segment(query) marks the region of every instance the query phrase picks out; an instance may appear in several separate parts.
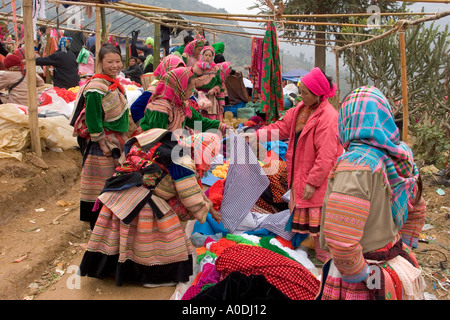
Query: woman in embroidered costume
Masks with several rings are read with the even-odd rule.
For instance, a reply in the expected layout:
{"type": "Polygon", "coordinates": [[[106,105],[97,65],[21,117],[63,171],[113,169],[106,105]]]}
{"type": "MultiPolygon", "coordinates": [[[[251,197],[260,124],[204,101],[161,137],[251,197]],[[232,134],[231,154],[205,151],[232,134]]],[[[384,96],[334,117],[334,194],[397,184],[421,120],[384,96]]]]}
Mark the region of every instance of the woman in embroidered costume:
{"type": "Polygon", "coordinates": [[[143,131],[146,131],[153,128],[160,128],[170,130],[179,136],[186,135],[183,131],[185,126],[199,132],[203,132],[213,129],[217,129],[223,136],[227,130],[233,130],[235,129],[219,121],[205,118],[188,103],[186,101],[191,97],[194,86],[195,79],[192,74],[191,68],[177,68],[166,73],[159,82],[155,91],[152,95],[147,106],[144,117],[140,120],[140,125],[143,131]]]}
{"type": "Polygon", "coordinates": [[[213,47],[209,46],[205,46],[201,53],[201,59],[192,67],[195,79],[195,89],[204,93],[211,102],[211,106],[207,109],[199,111],[205,117],[222,121],[223,117],[223,107],[225,103],[225,97],[223,88],[224,82],[222,81],[221,70],[214,62],[215,53],[213,47]]]}
{"type": "MultiPolygon", "coordinates": [[[[290,189],[290,197],[289,208],[292,214],[288,227],[294,232],[311,235],[315,242],[316,257],[324,263],[328,258],[328,253],[320,248],[318,237],[320,230],[321,209],[327,185],[327,178],[337,159],[342,153],[342,148],[339,144],[337,122],[338,114],[335,108],[326,99],[335,96],[336,87],[319,68],[314,68],[311,72],[304,76],[299,84],[302,100],[297,106],[288,110],[282,119],[260,129],[256,133],[256,138],[261,141],[268,141],[289,139],[288,148],[286,154],[288,185],[290,189]]],[[[248,138],[254,140],[255,134],[250,133],[248,138]]]]}
{"type": "Polygon", "coordinates": [[[192,67],[198,62],[200,58],[200,54],[204,47],[206,42],[205,38],[201,36],[197,36],[196,39],[195,39],[187,44],[182,55],[183,58],[187,67],[192,67]]]}
{"type": "Polygon", "coordinates": [[[91,228],[94,225],[99,211],[93,212],[94,204],[102,189],[106,180],[114,174],[115,167],[119,165],[118,161],[123,152],[123,145],[129,137],[129,111],[124,89],[116,78],[122,67],[121,57],[117,49],[111,44],[104,44],[100,50],[99,55],[99,61],[103,72],[95,75],[81,88],[77,101],[83,94],[85,101],[84,108],[76,120],[74,126],[83,156],[83,166],[81,174],[80,207],[80,220],[91,222],[91,228]]]}
{"type": "Polygon", "coordinates": [[[136,100],[130,107],[131,114],[134,122],[137,123],[143,118],[145,111],[147,105],[151,96],[156,89],[156,87],[159,81],[168,71],[181,67],[187,67],[180,55],[174,54],[170,54],[163,58],[153,74],[155,77],[155,79],[150,85],[136,100]]]}
{"type": "Polygon", "coordinates": [[[424,299],[424,282],[416,259],[410,248],[403,242],[402,238],[413,244],[415,235],[409,232],[412,224],[420,231],[424,223],[425,206],[418,183],[419,173],[414,161],[411,149],[403,142],[399,140],[399,131],[395,124],[388,100],[376,87],[366,86],[354,90],[344,101],[339,113],[339,139],[346,151],[338,160],[328,179],[328,187],[325,198],[321,226],[321,245],[329,250],[332,259],[323,267],[322,289],[318,298],[324,299],[367,300],[373,299],[390,300],[424,299]],[[402,232],[406,224],[408,229],[404,237],[402,232]]]}
{"type": "Polygon", "coordinates": [[[161,285],[173,285],[177,282],[186,282],[193,273],[193,263],[192,258],[193,248],[180,221],[196,219],[203,224],[209,211],[218,223],[221,219],[220,213],[214,210],[212,202],[207,198],[198,181],[208,169],[220,146],[221,140],[219,136],[211,133],[202,133],[178,142],[170,131],[162,129],[152,129],[134,137],[125,143],[126,157],[122,166],[118,167],[113,177],[108,179],[98,200],[101,211],[80,266],[81,275],[102,278],[111,275],[115,276],[117,285],[121,285],[125,282],[137,282],[149,287],[161,285]]]}

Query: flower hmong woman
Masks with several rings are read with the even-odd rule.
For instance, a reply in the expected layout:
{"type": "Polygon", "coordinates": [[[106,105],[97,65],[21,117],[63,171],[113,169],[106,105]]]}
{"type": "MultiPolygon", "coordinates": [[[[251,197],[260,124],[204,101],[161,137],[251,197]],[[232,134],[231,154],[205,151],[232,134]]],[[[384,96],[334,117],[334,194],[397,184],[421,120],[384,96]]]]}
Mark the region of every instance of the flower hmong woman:
{"type": "Polygon", "coordinates": [[[137,123],[144,117],[146,107],[148,103],[151,96],[156,89],[156,87],[159,81],[168,71],[181,67],[185,67],[185,64],[182,58],[178,55],[174,54],[170,54],[163,58],[153,74],[155,79],[149,86],[133,103],[130,107],[131,114],[134,122],[137,123]]]}
{"type": "Polygon", "coordinates": [[[227,130],[234,130],[230,127],[217,120],[207,119],[186,102],[191,96],[194,87],[195,79],[191,72],[191,68],[185,68],[181,67],[170,71],[163,76],[159,82],[155,91],[152,95],[147,106],[144,117],[140,120],[140,125],[143,131],[155,128],[167,129],[180,135],[185,126],[200,132],[204,132],[211,129],[217,129],[221,134],[225,134],[227,130]]]}
{"type": "MultiPolygon", "coordinates": [[[[394,120],[388,100],[377,88],[370,86],[355,89],[344,101],[339,113],[339,139],[346,152],[339,158],[328,179],[328,188],[325,196],[321,226],[321,246],[329,250],[331,259],[324,267],[321,299],[344,300],[408,300],[424,298],[424,282],[416,259],[410,248],[402,240],[402,229],[409,220],[416,220],[417,216],[411,212],[424,212],[424,203],[418,183],[419,173],[414,161],[411,149],[399,139],[399,132],[394,120]]],[[[425,221],[419,219],[417,226],[420,230],[425,221]]]]}
{"type": "Polygon", "coordinates": [[[187,67],[191,67],[195,65],[200,59],[200,54],[203,49],[205,45],[206,41],[202,36],[198,36],[197,38],[187,44],[182,55],[183,58],[187,67]]]}
{"type": "Polygon", "coordinates": [[[186,282],[193,273],[192,246],[185,232],[182,221],[197,219],[201,223],[205,222],[208,211],[218,223],[221,219],[220,213],[214,210],[212,203],[205,195],[198,181],[208,169],[220,145],[220,137],[211,133],[200,134],[179,142],[170,131],[162,129],[151,129],[130,139],[125,145],[126,158],[122,166],[118,167],[113,177],[107,181],[99,198],[100,214],[87,246],[80,268],[81,275],[103,278],[109,276],[115,276],[117,286],[127,282],[137,282],[147,287],[174,285],[178,282],[186,282]]]}
{"type": "Polygon", "coordinates": [[[81,174],[80,205],[80,220],[91,222],[91,228],[95,223],[99,211],[93,211],[94,204],[102,189],[106,180],[112,176],[122,154],[124,144],[129,136],[129,111],[124,89],[116,77],[122,68],[122,61],[119,51],[111,44],[104,44],[100,50],[99,55],[99,61],[102,72],[93,76],[80,90],[77,102],[83,94],[85,100],[84,107],[78,116],[72,115],[74,122],[74,126],[83,155],[83,165],[81,174]]]}
{"type": "Polygon", "coordinates": [[[219,66],[214,63],[214,49],[210,46],[205,46],[201,53],[201,59],[192,67],[195,79],[195,87],[197,91],[202,91],[211,102],[211,106],[205,110],[201,110],[201,114],[205,117],[221,121],[223,118],[223,108],[225,101],[225,97],[223,88],[224,84],[222,80],[222,72],[226,72],[227,68],[219,68],[219,66]]]}
{"type": "Polygon", "coordinates": [[[320,223],[323,201],[327,187],[327,178],[337,159],[342,153],[342,147],[339,143],[337,123],[338,113],[327,99],[335,95],[336,87],[320,68],[315,68],[302,78],[299,84],[302,100],[296,107],[288,109],[283,118],[271,124],[256,131],[256,136],[260,141],[289,140],[286,156],[286,161],[288,173],[288,185],[290,189],[290,197],[289,208],[292,213],[291,220],[288,227],[294,232],[302,234],[308,234],[314,239],[316,258],[323,262],[327,261],[329,257],[328,253],[319,246],[320,223]]]}

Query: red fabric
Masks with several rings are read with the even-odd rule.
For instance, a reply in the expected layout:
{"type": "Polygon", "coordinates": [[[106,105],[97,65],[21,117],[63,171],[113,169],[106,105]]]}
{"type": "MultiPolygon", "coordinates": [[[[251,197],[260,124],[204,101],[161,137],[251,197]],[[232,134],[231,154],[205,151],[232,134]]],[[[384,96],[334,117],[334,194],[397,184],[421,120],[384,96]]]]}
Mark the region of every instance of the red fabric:
{"type": "Polygon", "coordinates": [[[10,54],[5,57],[4,62],[5,68],[8,69],[15,66],[19,66],[21,68],[22,72],[23,75],[24,73],[24,67],[22,63],[22,60],[17,55],[13,54],[10,54]]]}
{"type": "Polygon", "coordinates": [[[104,74],[103,74],[99,73],[101,74],[96,74],[91,77],[91,79],[98,78],[104,79],[112,83],[109,88],[109,90],[114,91],[117,87],[121,92],[123,94],[125,94],[125,90],[119,80],[115,79],[112,78],[104,74]]]}
{"type": "Polygon", "coordinates": [[[238,271],[248,276],[249,274],[264,275],[267,281],[289,297],[294,300],[313,300],[318,293],[320,282],[314,275],[299,263],[267,249],[260,247],[245,245],[238,245],[225,249],[216,261],[216,268],[221,274],[222,280],[230,273],[234,271],[238,271]]]}
{"type": "Polygon", "coordinates": [[[343,149],[338,140],[338,113],[334,107],[326,100],[318,106],[316,111],[311,115],[301,133],[296,147],[294,160],[295,124],[300,111],[304,106],[302,101],[295,107],[287,110],[282,120],[278,121],[258,130],[257,134],[259,141],[270,141],[271,136],[278,131],[278,137],[272,137],[278,140],[290,139],[286,155],[288,186],[295,185],[294,193],[296,207],[301,208],[322,207],[327,185],[327,178],[338,157],[343,154],[343,149]],[[314,195],[309,200],[302,200],[305,186],[308,183],[316,188],[314,195]]]}
{"type": "Polygon", "coordinates": [[[225,178],[217,181],[209,188],[208,193],[208,198],[212,201],[214,209],[217,211],[220,211],[221,204],[223,199],[223,194],[225,182],[225,178]]]}

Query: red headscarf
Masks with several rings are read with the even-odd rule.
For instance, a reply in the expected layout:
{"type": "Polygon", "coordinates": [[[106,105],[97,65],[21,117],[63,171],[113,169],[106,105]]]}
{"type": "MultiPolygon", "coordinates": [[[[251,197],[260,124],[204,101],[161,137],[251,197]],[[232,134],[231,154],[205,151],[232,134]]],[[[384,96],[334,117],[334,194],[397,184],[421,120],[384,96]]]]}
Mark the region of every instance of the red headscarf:
{"type": "Polygon", "coordinates": [[[335,95],[337,88],[336,84],[333,84],[330,89],[330,84],[328,80],[320,68],[316,67],[303,77],[302,77],[301,81],[314,95],[318,96],[322,96],[322,100],[332,97],[335,95]]]}
{"type": "Polygon", "coordinates": [[[18,55],[12,54],[10,54],[5,57],[4,62],[5,68],[8,69],[15,66],[19,66],[21,70],[22,74],[25,74],[24,67],[22,63],[22,61],[18,55]]]}

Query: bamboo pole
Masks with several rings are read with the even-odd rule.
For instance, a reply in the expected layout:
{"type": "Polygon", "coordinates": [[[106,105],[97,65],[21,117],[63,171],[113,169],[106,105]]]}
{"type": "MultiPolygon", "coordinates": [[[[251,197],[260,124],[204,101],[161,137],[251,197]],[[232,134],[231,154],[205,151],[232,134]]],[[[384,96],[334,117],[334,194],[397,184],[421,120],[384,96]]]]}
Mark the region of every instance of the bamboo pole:
{"type": "Polygon", "coordinates": [[[97,7],[95,9],[96,24],[95,25],[95,36],[96,34],[95,41],[95,70],[96,74],[101,72],[100,68],[99,57],[99,53],[101,45],[101,8],[97,7]]]}
{"type": "Polygon", "coordinates": [[[157,23],[155,23],[154,26],[154,37],[153,56],[153,62],[154,70],[153,68],[154,71],[159,64],[160,60],[160,54],[161,34],[161,29],[160,27],[161,25],[157,23]]]}
{"type": "MultiPolygon", "coordinates": [[[[40,139],[38,116],[37,103],[36,75],[35,73],[36,67],[34,47],[34,35],[32,23],[24,24],[25,42],[26,73],[28,96],[28,112],[30,131],[31,145],[31,149],[38,157],[42,157],[42,153],[40,139]]],[[[23,0],[23,19],[32,22],[32,0],[23,0]]]]}
{"type": "Polygon", "coordinates": [[[403,116],[403,131],[402,133],[403,141],[406,141],[408,136],[409,115],[408,100],[407,77],[406,53],[405,29],[405,27],[403,24],[399,29],[399,39],[401,67],[402,94],[403,116]]]}

